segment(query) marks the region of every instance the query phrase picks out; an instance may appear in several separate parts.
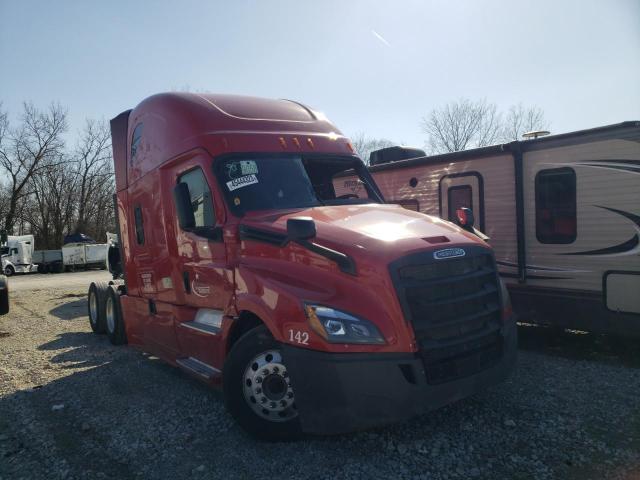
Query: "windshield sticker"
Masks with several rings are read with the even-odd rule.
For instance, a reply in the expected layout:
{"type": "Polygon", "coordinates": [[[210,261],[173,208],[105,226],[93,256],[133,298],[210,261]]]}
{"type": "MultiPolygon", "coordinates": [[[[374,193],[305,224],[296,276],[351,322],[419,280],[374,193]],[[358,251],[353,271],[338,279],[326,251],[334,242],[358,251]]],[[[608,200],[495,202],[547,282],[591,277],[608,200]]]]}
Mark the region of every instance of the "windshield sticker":
{"type": "Polygon", "coordinates": [[[226,164],[227,172],[227,178],[234,179],[239,177],[258,173],[258,167],[256,162],[252,160],[245,160],[241,161],[226,164]]]}
{"type": "Polygon", "coordinates": [[[258,184],[258,178],[253,174],[248,175],[233,179],[225,184],[228,186],[229,191],[233,191],[239,188],[245,187],[254,184],[258,184]]]}
{"type": "Polygon", "coordinates": [[[362,181],[358,180],[345,180],[344,183],[344,188],[349,189],[353,192],[356,193],[362,190],[363,185],[362,181]]]}
{"type": "Polygon", "coordinates": [[[242,174],[243,175],[258,174],[258,169],[257,164],[255,161],[251,160],[246,160],[248,161],[240,161],[241,172],[242,174]]]}

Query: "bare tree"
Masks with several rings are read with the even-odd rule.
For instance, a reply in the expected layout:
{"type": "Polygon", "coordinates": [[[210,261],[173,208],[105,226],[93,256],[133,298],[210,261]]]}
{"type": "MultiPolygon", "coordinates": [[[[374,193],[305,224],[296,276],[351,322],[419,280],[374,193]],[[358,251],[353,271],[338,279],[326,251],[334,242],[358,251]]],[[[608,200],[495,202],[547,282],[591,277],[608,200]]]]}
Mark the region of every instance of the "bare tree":
{"type": "Polygon", "coordinates": [[[440,108],[433,109],[428,116],[423,118],[422,131],[428,135],[428,147],[431,153],[438,153],[453,152],[492,144],[499,139],[501,131],[501,116],[497,111],[496,105],[483,100],[474,102],[468,99],[461,99],[457,101],[451,102],[440,108]]]}
{"type": "Polygon", "coordinates": [[[10,129],[7,113],[0,112],[0,169],[4,170],[8,177],[8,200],[4,217],[3,227],[8,233],[12,232],[18,218],[19,202],[31,193],[31,179],[48,168],[52,168],[60,160],[64,145],[62,134],[66,131],[67,125],[66,117],[68,113],[58,104],[53,104],[45,111],[38,110],[31,103],[24,103],[21,124],[15,129],[10,129]]]}
{"type": "Polygon", "coordinates": [[[522,135],[527,132],[538,130],[543,130],[548,129],[550,125],[544,116],[544,112],[539,107],[524,107],[521,102],[517,105],[511,106],[505,117],[503,132],[503,141],[510,141],[522,139],[522,135]]]}
{"type": "Polygon", "coordinates": [[[75,173],[71,162],[60,162],[33,177],[33,194],[28,198],[33,207],[27,210],[27,216],[32,232],[36,237],[36,244],[45,249],[59,248],[62,242],[63,236],[75,227],[75,213],[77,209],[76,180],[75,173]]]}
{"type": "Polygon", "coordinates": [[[355,151],[362,160],[368,165],[370,160],[370,153],[376,150],[396,145],[397,144],[387,139],[380,139],[369,137],[367,137],[364,133],[360,132],[350,138],[355,151]]]}
{"type": "Polygon", "coordinates": [[[77,200],[78,210],[75,232],[85,232],[89,218],[98,214],[97,209],[101,198],[105,193],[105,185],[107,187],[109,199],[113,189],[111,180],[113,176],[111,150],[111,140],[110,131],[106,122],[87,119],[84,129],[81,134],[74,156],[75,175],[77,182],[77,200]]]}

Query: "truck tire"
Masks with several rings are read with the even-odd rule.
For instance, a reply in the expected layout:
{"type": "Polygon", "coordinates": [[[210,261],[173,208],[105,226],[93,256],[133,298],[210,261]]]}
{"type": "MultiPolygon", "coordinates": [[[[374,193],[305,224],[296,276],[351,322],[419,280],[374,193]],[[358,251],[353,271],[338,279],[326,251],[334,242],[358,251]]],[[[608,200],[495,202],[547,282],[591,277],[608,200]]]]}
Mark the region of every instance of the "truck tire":
{"type": "Polygon", "coordinates": [[[92,331],[97,334],[101,334],[106,332],[105,306],[107,290],[109,287],[106,282],[92,282],[88,291],[88,313],[89,321],[92,331]]]}
{"type": "Polygon", "coordinates": [[[109,286],[106,291],[105,298],[105,314],[106,332],[110,342],[114,345],[119,345],[126,344],[127,340],[120,300],[120,295],[117,289],[113,286],[109,286]]]}
{"type": "Polygon", "coordinates": [[[52,265],[51,270],[54,274],[62,273],[64,269],[64,265],[60,262],[57,262],[52,265]]]}
{"type": "Polygon", "coordinates": [[[259,326],[244,334],[234,345],[225,363],[223,371],[223,395],[226,408],[242,428],[258,439],[268,441],[289,441],[299,439],[302,435],[295,399],[286,368],[282,361],[281,351],[279,345],[265,326],[259,326]]]}
{"type": "Polygon", "coordinates": [[[46,273],[45,267],[47,265],[40,263],[37,268],[37,272],[41,274],[46,273]]]}
{"type": "Polygon", "coordinates": [[[7,265],[4,269],[4,275],[8,277],[12,276],[15,272],[15,268],[13,266],[9,265],[7,265]]]}
{"type": "Polygon", "coordinates": [[[9,289],[7,280],[5,276],[0,275],[0,315],[4,315],[9,313],[9,289]]]}

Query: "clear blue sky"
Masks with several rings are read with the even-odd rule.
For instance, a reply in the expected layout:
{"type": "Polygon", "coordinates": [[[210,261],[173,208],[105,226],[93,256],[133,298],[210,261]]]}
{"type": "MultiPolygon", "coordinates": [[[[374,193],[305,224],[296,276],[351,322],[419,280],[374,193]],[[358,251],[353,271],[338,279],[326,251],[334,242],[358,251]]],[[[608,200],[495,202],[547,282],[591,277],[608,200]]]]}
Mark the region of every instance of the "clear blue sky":
{"type": "Polygon", "coordinates": [[[0,0],[0,100],[15,118],[24,99],[43,107],[53,100],[69,107],[72,131],[79,129],[85,117],[109,119],[153,93],[187,87],[193,91],[224,92],[296,99],[325,112],[346,135],[361,133],[416,145],[425,143],[418,124],[431,108],[460,97],[485,98],[505,108],[516,102],[541,106],[556,133],[640,118],[640,0],[438,1],[332,1],[58,1],[0,0]]]}

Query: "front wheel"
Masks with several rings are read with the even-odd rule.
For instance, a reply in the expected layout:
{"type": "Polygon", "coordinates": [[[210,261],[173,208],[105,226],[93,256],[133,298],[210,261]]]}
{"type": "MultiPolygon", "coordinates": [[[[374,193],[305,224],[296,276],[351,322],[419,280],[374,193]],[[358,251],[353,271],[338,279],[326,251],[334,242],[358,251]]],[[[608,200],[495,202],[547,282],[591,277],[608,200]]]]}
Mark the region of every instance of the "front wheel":
{"type": "Polygon", "coordinates": [[[227,409],[237,422],[250,434],[262,440],[273,441],[284,441],[298,439],[302,436],[294,392],[287,369],[284,364],[279,346],[266,327],[262,326],[251,330],[241,337],[233,347],[224,366],[223,379],[224,400],[227,409]]]}
{"type": "Polygon", "coordinates": [[[8,277],[12,276],[15,272],[15,270],[13,266],[9,265],[7,265],[4,270],[4,274],[8,277]]]}

